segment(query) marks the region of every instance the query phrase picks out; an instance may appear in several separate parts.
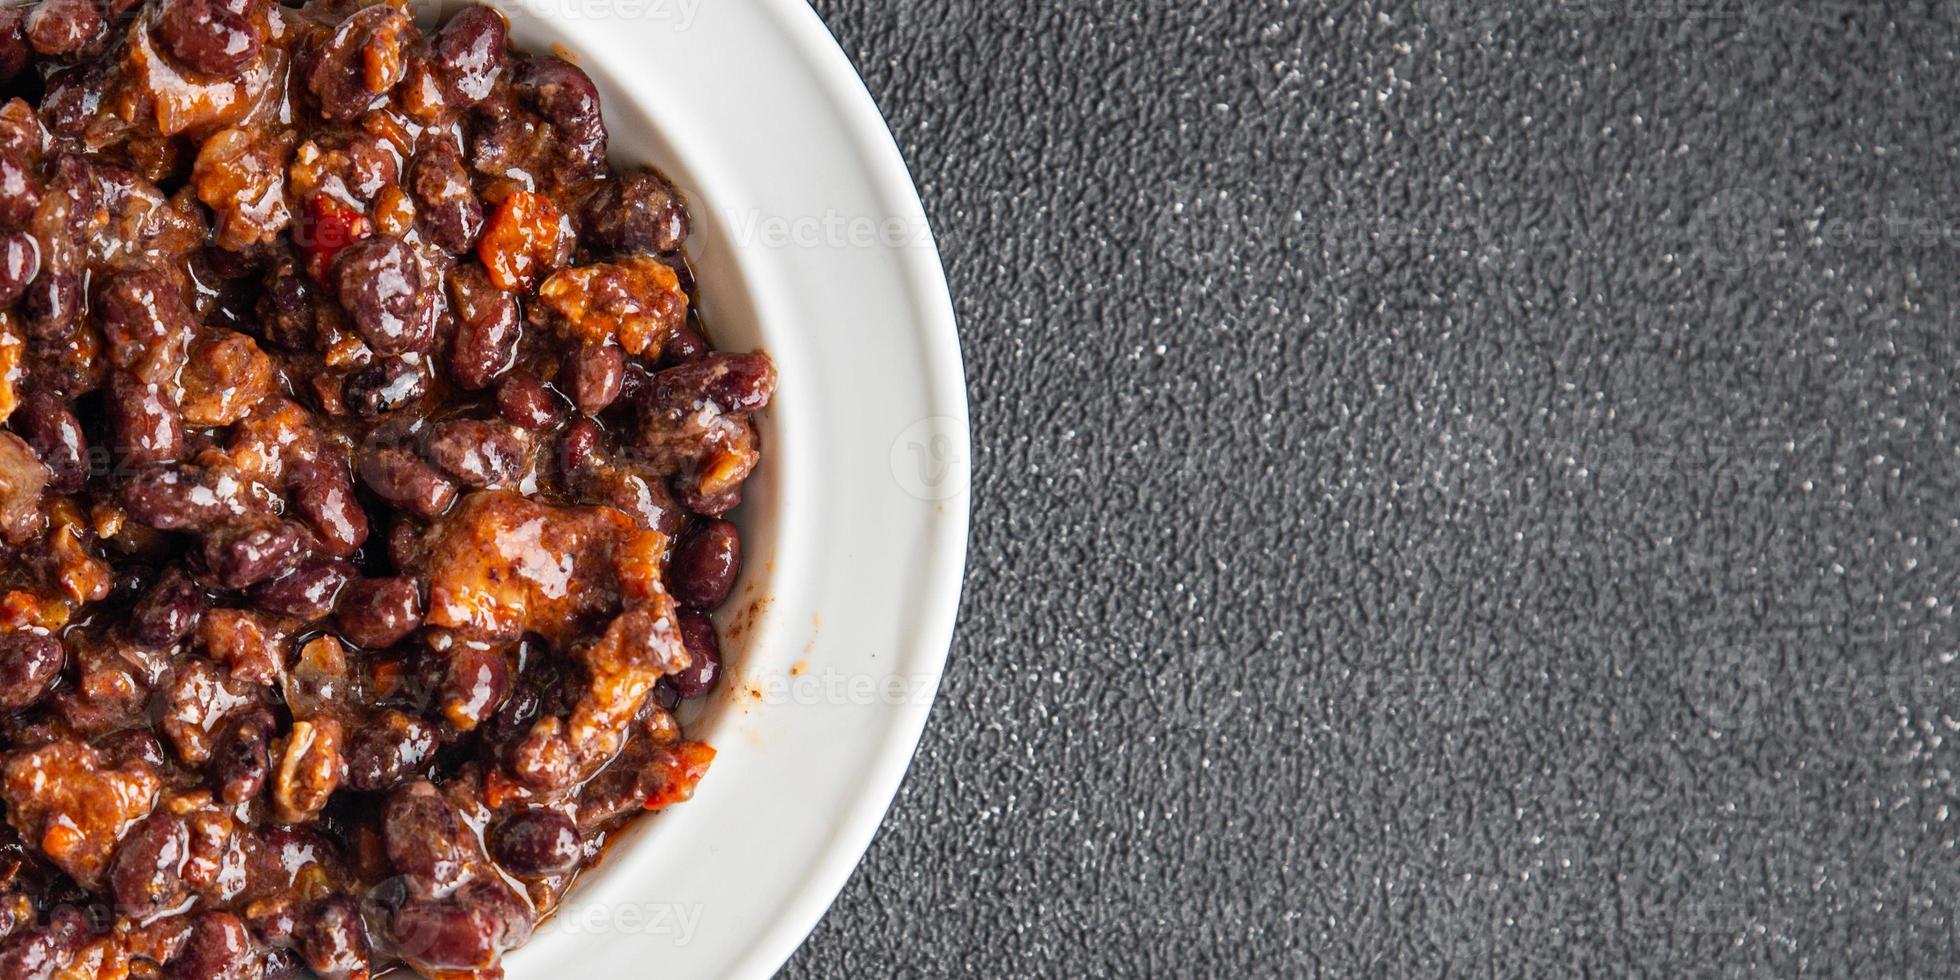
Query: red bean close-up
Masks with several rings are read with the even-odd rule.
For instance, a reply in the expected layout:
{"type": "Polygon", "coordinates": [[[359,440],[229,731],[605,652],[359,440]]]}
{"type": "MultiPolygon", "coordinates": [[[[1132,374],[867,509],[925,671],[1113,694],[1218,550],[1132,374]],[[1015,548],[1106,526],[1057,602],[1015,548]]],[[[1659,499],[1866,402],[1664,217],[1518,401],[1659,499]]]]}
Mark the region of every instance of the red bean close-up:
{"type": "Polygon", "coordinates": [[[0,14],[0,540],[8,551],[0,598],[0,978],[363,978],[403,968],[434,978],[492,978],[635,816],[686,800],[714,757],[674,713],[719,689],[724,654],[714,615],[733,606],[744,555],[737,505],[763,454],[757,422],[777,381],[766,353],[717,351],[696,306],[686,194],[651,167],[613,164],[598,88],[572,58],[513,49],[503,14],[469,5],[438,22],[402,0],[44,0],[0,14]]]}

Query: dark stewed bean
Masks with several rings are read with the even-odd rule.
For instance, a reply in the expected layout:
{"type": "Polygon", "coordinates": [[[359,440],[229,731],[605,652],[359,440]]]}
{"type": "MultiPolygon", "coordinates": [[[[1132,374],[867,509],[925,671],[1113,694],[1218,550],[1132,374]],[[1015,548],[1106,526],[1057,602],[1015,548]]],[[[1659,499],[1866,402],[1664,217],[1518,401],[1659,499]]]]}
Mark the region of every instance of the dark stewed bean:
{"type": "Polygon", "coordinates": [[[20,5],[11,5],[0,9],[0,82],[10,81],[27,68],[33,60],[34,54],[26,38],[24,30],[25,11],[20,5]]]}
{"type": "Polygon", "coordinates": [[[398,643],[422,623],[423,607],[417,583],[407,578],[362,579],[348,584],[343,591],[337,612],[337,620],[343,637],[358,646],[373,649],[382,649],[398,643]]]}
{"type": "Polygon", "coordinates": [[[458,419],[441,423],[435,427],[428,442],[427,455],[432,462],[465,485],[479,488],[506,487],[520,476],[524,468],[525,446],[508,425],[498,422],[458,419]]]}
{"type": "Polygon", "coordinates": [[[565,417],[565,401],[528,371],[509,375],[498,389],[497,400],[499,412],[504,419],[520,427],[536,431],[554,428],[565,417]]]}
{"type": "Polygon", "coordinates": [[[617,344],[584,344],[568,358],[562,371],[561,386],[570,396],[575,406],[589,415],[597,415],[620,396],[624,371],[624,352],[617,344]]]}
{"type": "Polygon", "coordinates": [[[373,419],[397,410],[421,397],[428,389],[431,380],[417,357],[386,357],[348,377],[343,390],[343,400],[360,418],[373,419]]]}
{"type": "Polygon", "coordinates": [[[480,102],[491,94],[500,70],[506,42],[506,28],[502,15],[487,7],[473,5],[464,8],[439,29],[431,44],[434,66],[450,99],[457,104],[467,106],[480,102]]]}
{"type": "Polygon", "coordinates": [[[380,105],[406,72],[401,52],[412,25],[404,11],[385,4],[361,8],[341,22],[327,41],[318,48],[305,75],[306,88],[314,95],[322,115],[331,120],[350,120],[380,105]]]}
{"type": "Polygon", "coordinates": [[[147,383],[160,384],[172,380],[187,361],[189,343],[198,322],[175,285],[157,271],[145,270],[116,274],[100,288],[95,306],[95,321],[100,325],[111,363],[147,383]]]}
{"type": "Polygon", "coordinates": [[[388,789],[421,772],[432,760],[439,745],[435,730],[420,718],[389,709],[381,713],[357,728],[353,735],[348,757],[347,785],[355,790],[376,791],[388,789]]]}
{"type": "Polygon", "coordinates": [[[24,24],[25,36],[33,49],[43,55],[59,57],[83,52],[98,43],[104,35],[107,26],[94,0],[41,0],[29,10],[24,24]]]}
{"type": "Polygon", "coordinates": [[[372,349],[383,356],[424,350],[431,339],[424,319],[418,313],[417,305],[423,286],[420,264],[403,240],[390,236],[373,236],[343,248],[336,262],[339,300],[372,349]]]}
{"type": "Polygon", "coordinates": [[[662,367],[671,367],[696,361],[707,355],[711,349],[703,337],[691,328],[681,327],[663,348],[660,363],[662,367]]]}
{"type": "Polygon", "coordinates": [[[449,355],[449,372],[458,384],[467,389],[477,390],[490,386],[514,365],[522,330],[516,301],[510,294],[492,285],[481,267],[472,264],[458,267],[450,278],[450,291],[457,324],[449,355]]]}
{"type": "Polygon", "coordinates": [[[172,56],[193,70],[212,75],[233,75],[257,58],[261,42],[241,4],[228,4],[219,0],[174,0],[163,7],[157,23],[159,35],[172,56]]]}
{"type": "Polygon", "coordinates": [[[228,478],[197,468],[157,467],[137,474],[122,489],[121,500],[131,516],[141,523],[162,531],[202,531],[229,517],[242,513],[245,508],[238,497],[225,486],[228,478]]]}
{"type": "Polygon", "coordinates": [[[599,460],[603,438],[603,433],[597,424],[588,418],[579,418],[573,420],[565,429],[561,437],[559,449],[559,462],[565,474],[576,475],[599,460]]]}
{"type": "Polygon", "coordinates": [[[266,711],[255,711],[236,723],[224,741],[217,748],[208,764],[214,788],[225,803],[235,805],[258,796],[264,789],[270,770],[269,754],[275,723],[266,711]]]}
{"type": "Polygon", "coordinates": [[[565,162],[575,175],[603,168],[608,135],[601,114],[599,93],[588,76],[576,66],[555,57],[540,57],[521,61],[513,74],[512,89],[557,131],[561,150],[566,156],[565,162]]]}
{"type": "Polygon", "coordinates": [[[689,213],[676,190],[658,173],[648,170],[637,170],[604,185],[588,198],[582,211],[588,233],[596,243],[618,252],[675,253],[681,248],[689,232],[689,213]]]}
{"type": "Polygon", "coordinates": [[[410,172],[409,189],[418,206],[417,218],[424,233],[429,239],[451,253],[463,253],[473,249],[484,224],[484,212],[458,148],[447,140],[432,145],[417,157],[410,172]]]}
{"type": "Polygon", "coordinates": [[[41,105],[41,114],[49,130],[58,135],[74,137],[81,136],[91,122],[101,116],[110,75],[91,64],[79,64],[51,72],[45,82],[46,89],[41,105]]]}
{"type": "Polygon", "coordinates": [[[60,640],[47,634],[22,632],[0,636],[0,711],[15,712],[34,704],[47,694],[59,677],[65,658],[65,652],[60,640]]]}
{"type": "Polygon", "coordinates": [[[0,233],[0,306],[11,306],[23,296],[40,271],[40,256],[39,245],[31,235],[22,231],[0,233]]]}
{"type": "Polygon", "coordinates": [[[711,621],[707,614],[690,609],[680,612],[679,627],[682,639],[690,658],[689,666],[666,678],[680,698],[687,699],[698,698],[710,692],[719,679],[721,662],[718,639],[711,621]]]}
{"type": "Polygon", "coordinates": [[[158,811],[139,823],[119,849],[111,867],[109,881],[121,913],[140,920],[175,907],[187,897],[188,888],[182,880],[182,872],[189,855],[190,842],[188,830],[183,819],[158,811]]]}
{"type": "Polygon", "coordinates": [[[82,303],[81,278],[73,272],[50,268],[44,261],[38,274],[26,287],[23,297],[28,333],[39,339],[49,340],[66,336],[80,316],[82,303]]]}
{"type": "Polygon", "coordinates": [[[496,961],[500,951],[519,945],[529,936],[531,927],[528,911],[506,883],[496,878],[480,878],[466,885],[447,901],[413,898],[396,910],[389,927],[394,946],[419,963],[438,972],[479,970],[496,961]]]}
{"type": "Polygon", "coordinates": [[[10,149],[0,149],[0,222],[11,228],[23,229],[28,226],[41,201],[43,193],[42,182],[22,155],[10,149]]]}
{"type": "Polygon", "coordinates": [[[464,828],[455,813],[434,785],[426,780],[419,780],[400,787],[390,794],[383,808],[381,829],[385,851],[394,868],[402,873],[422,878],[439,888],[451,888],[464,877],[470,849],[463,843],[464,828]]]}
{"type": "Polygon", "coordinates": [[[105,737],[100,744],[105,755],[120,768],[126,768],[140,764],[159,771],[167,764],[164,749],[159,739],[151,731],[140,729],[127,729],[105,737]]]}
{"type": "Polygon", "coordinates": [[[70,964],[89,932],[88,916],[72,905],[64,905],[52,911],[47,926],[28,929],[10,937],[0,949],[0,977],[28,980],[47,980],[70,964]]]}
{"type": "Polygon", "coordinates": [[[30,394],[20,405],[14,418],[16,429],[51,473],[46,488],[51,493],[74,493],[82,489],[90,472],[86,441],[80,422],[64,401],[50,392],[37,391],[30,394]]]}
{"type": "Polygon", "coordinates": [[[448,655],[437,691],[436,705],[443,717],[455,731],[471,731],[492,714],[510,694],[509,664],[504,655],[496,650],[462,646],[448,655]]]}
{"type": "Polygon", "coordinates": [[[324,552],[341,557],[349,556],[364,543],[369,533],[369,523],[365,510],[360,506],[343,462],[337,458],[317,460],[293,467],[290,492],[294,508],[313,530],[324,552]]]}
{"type": "Polygon", "coordinates": [[[456,484],[444,477],[427,463],[403,449],[391,447],[373,451],[365,455],[361,467],[362,480],[377,494],[391,503],[421,517],[433,518],[445,512],[457,495],[456,484]]]}
{"type": "Polygon", "coordinates": [[[504,703],[485,724],[486,737],[495,742],[506,742],[515,739],[528,729],[542,708],[542,699],[536,688],[529,682],[518,685],[504,703]]]}
{"type": "Polygon", "coordinates": [[[295,947],[309,968],[324,980],[344,980],[368,976],[372,950],[359,904],[347,896],[333,896],[314,903],[299,918],[292,933],[295,947]]]}
{"type": "Polygon", "coordinates": [[[162,385],[144,383],[123,372],[114,372],[108,392],[108,407],[115,438],[115,448],[125,465],[133,467],[176,460],[182,455],[184,436],[181,414],[162,385]]]}
{"type": "Polygon", "coordinates": [[[294,568],[310,549],[310,536],[301,525],[289,520],[207,537],[204,550],[205,561],[222,584],[232,589],[244,589],[275,578],[294,568]]]}
{"type": "Polygon", "coordinates": [[[722,604],[730,593],[741,568],[741,542],[738,529],[725,519],[707,519],[676,548],[668,570],[668,590],[683,604],[710,610],[722,604]]]}
{"type": "Polygon", "coordinates": [[[191,634],[200,622],[205,608],[206,600],[203,590],[178,566],[173,565],[166,569],[137,602],[130,613],[131,636],[140,643],[156,647],[167,647],[180,641],[191,634]]]}
{"type": "Polygon", "coordinates": [[[253,603],[263,608],[304,621],[319,619],[331,613],[343,587],[358,574],[352,563],[336,559],[316,559],[305,562],[286,574],[253,587],[249,595],[253,603]]]}
{"type": "Polygon", "coordinates": [[[255,943],[244,923],[234,914],[227,912],[206,912],[195,921],[180,953],[170,964],[169,975],[180,980],[261,980],[262,974],[255,943]]]}
{"type": "Polygon", "coordinates": [[[576,827],[571,819],[556,811],[536,809],[514,814],[497,827],[492,837],[492,852],[497,861],[512,873],[521,877],[535,878],[565,872],[575,867],[582,855],[582,843],[576,827]]]}

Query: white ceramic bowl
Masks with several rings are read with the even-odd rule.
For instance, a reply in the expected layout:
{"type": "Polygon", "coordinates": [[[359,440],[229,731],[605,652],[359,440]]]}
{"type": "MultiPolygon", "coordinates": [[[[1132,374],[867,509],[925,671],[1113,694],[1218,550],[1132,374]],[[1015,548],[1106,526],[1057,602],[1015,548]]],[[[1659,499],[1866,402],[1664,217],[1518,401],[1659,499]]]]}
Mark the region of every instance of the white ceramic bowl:
{"type": "Polygon", "coordinates": [[[512,977],[764,977],[775,970],[815,924],[869,843],[902,777],[927,716],[951,637],[963,567],[967,524],[967,435],[963,379],[951,304],[922,208],[896,147],[862,84],[815,14],[796,0],[515,0],[502,3],[519,46],[566,55],[591,73],[603,96],[615,163],[654,163],[688,193],[695,224],[691,243],[704,315],[719,348],[769,350],[779,366],[780,390],[762,425],[765,459],[737,516],[748,549],[742,583],[721,617],[729,675],[687,722],[720,752],[693,800],[641,821],[573,891],[565,905],[509,963],[512,977]]]}

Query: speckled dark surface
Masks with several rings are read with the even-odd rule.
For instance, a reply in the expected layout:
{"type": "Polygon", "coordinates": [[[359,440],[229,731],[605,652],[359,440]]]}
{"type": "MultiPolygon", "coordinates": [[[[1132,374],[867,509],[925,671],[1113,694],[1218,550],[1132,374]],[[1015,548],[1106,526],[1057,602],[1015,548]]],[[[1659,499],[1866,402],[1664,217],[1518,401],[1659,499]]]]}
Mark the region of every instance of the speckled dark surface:
{"type": "Polygon", "coordinates": [[[817,0],[891,121],[936,225],[961,318],[975,437],[974,535],[960,633],[931,727],[882,833],[837,904],[785,971],[787,976],[1942,977],[1960,976],[1960,625],[1960,160],[1960,9],[1951,4],[1815,5],[1801,14],[1699,0],[1357,4],[1133,0],[817,0]]]}

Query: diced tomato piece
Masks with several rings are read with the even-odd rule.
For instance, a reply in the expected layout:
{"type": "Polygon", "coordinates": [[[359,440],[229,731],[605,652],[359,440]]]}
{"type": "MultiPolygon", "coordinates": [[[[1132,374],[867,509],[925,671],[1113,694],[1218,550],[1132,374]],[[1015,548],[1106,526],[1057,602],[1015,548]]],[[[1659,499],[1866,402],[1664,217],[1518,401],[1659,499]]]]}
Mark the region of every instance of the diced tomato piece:
{"type": "Polygon", "coordinates": [[[306,202],[301,221],[295,229],[295,241],[303,249],[308,273],[318,282],[328,283],[334,260],[342,249],[373,234],[372,226],[365,214],[325,194],[315,194],[306,202]]]}
{"type": "Polygon", "coordinates": [[[717,751],[705,743],[689,741],[675,745],[662,754],[654,765],[658,770],[664,770],[648,782],[656,785],[644,804],[648,810],[654,810],[690,799],[698,782],[705,774],[717,751]]]}

